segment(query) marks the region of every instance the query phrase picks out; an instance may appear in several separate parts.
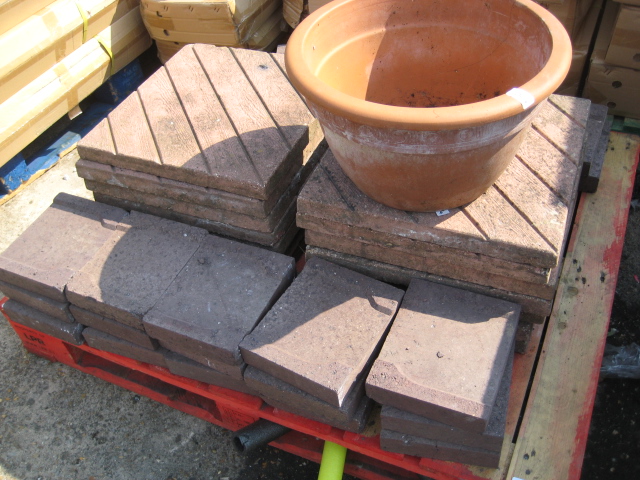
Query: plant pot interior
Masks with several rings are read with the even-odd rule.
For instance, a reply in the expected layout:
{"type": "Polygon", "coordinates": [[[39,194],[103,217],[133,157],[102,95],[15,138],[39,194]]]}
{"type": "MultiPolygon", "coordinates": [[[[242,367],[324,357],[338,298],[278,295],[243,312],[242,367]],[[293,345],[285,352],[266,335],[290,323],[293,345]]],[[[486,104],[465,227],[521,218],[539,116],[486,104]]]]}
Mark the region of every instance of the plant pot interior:
{"type": "Polygon", "coordinates": [[[348,95],[374,103],[406,107],[438,107],[470,104],[502,95],[512,88],[521,86],[538,74],[548,61],[553,45],[552,36],[541,19],[519,3],[512,0],[418,0],[414,1],[364,0],[331,12],[310,31],[305,43],[306,57],[310,70],[324,83],[348,95]],[[333,15],[340,15],[340,27],[327,34],[322,24],[335,25],[333,15]]]}

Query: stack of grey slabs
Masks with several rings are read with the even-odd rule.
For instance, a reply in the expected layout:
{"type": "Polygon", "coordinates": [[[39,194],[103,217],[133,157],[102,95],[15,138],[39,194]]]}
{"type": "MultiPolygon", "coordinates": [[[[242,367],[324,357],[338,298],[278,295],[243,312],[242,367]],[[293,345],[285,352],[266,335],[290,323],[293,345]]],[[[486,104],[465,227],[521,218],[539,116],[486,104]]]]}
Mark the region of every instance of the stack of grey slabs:
{"type": "Polygon", "coordinates": [[[209,235],[200,245],[191,258],[151,309],[143,316],[143,324],[147,333],[160,342],[169,352],[165,357],[168,368],[174,373],[207,383],[249,393],[255,393],[246,386],[243,377],[246,365],[240,354],[239,345],[245,336],[250,333],[292,281],[295,271],[293,258],[235,241],[209,235]]]}
{"type": "Polygon", "coordinates": [[[221,48],[210,45],[188,45],[155,73],[80,142],[77,170],[98,201],[148,213],[204,228],[210,232],[247,242],[252,242],[280,252],[285,251],[297,232],[295,218],[297,193],[326,148],[321,128],[284,74],[281,55],[240,49],[221,48]]]}
{"type": "Polygon", "coordinates": [[[114,235],[97,250],[92,257],[74,276],[67,285],[66,292],[67,297],[74,307],[75,314],[92,327],[84,330],[84,338],[90,346],[156,365],[165,366],[163,351],[157,349],[157,342],[142,339],[148,336],[143,327],[142,318],[160,299],[173,280],[184,267],[208,234],[205,230],[138,212],[133,212],[117,225],[114,235]]]}
{"type": "Polygon", "coordinates": [[[95,253],[116,234],[116,226],[127,214],[124,210],[62,193],[54,199],[53,204],[24,231],[0,256],[0,290],[11,299],[2,308],[13,321],[73,344],[83,343],[81,334],[83,327],[72,315],[66,293],[68,283],[95,253]]]}
{"type": "Polygon", "coordinates": [[[311,259],[302,272],[254,330],[240,344],[242,356],[249,366],[245,372],[245,381],[268,403],[277,408],[340,428],[352,431],[361,431],[366,425],[372,402],[365,396],[364,383],[371,364],[376,355],[403,296],[403,291],[384,283],[320,259],[311,259]]]}
{"type": "Polygon", "coordinates": [[[576,202],[589,100],[552,96],[540,110],[515,157],[493,186],[476,200],[459,208],[438,212],[405,212],[379,204],[362,193],[343,172],[331,152],[327,152],[298,196],[297,226],[305,229],[308,256],[316,255],[392,283],[407,285],[412,278],[422,278],[521,304],[526,321],[540,324],[550,314],[562,265],[562,260],[576,202]]]}
{"type": "Polygon", "coordinates": [[[398,314],[366,381],[367,394],[382,405],[382,431],[380,436],[381,448],[394,452],[466,463],[495,468],[499,462],[506,421],[510,384],[514,342],[520,307],[512,303],[463,290],[421,280],[412,280],[398,314]]]}

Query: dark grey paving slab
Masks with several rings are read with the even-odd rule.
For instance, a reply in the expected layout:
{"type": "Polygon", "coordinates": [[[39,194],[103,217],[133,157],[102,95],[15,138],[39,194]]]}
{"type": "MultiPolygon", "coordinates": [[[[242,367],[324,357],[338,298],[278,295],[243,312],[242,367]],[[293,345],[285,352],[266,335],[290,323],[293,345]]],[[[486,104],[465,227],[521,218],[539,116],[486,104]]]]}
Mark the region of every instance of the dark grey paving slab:
{"type": "Polygon", "coordinates": [[[6,296],[23,304],[31,307],[59,320],[69,323],[75,323],[75,318],[71,315],[68,302],[58,302],[49,298],[30,291],[26,290],[5,282],[0,281],[0,289],[6,296]]]}
{"type": "Polygon", "coordinates": [[[504,438],[509,400],[513,359],[512,355],[502,377],[496,401],[486,428],[483,433],[475,433],[447,425],[437,421],[386,405],[381,408],[381,425],[383,429],[424,438],[435,441],[499,452],[501,451],[504,438]]]}
{"type": "Polygon", "coordinates": [[[55,198],[52,205],[25,230],[0,256],[0,280],[13,285],[63,303],[67,301],[64,294],[65,286],[75,273],[83,267],[100,247],[115,233],[115,227],[126,214],[124,210],[60,192],[55,198]]]}
{"type": "Polygon", "coordinates": [[[268,233],[245,229],[224,223],[193,216],[187,215],[164,208],[152,206],[141,202],[137,202],[109,196],[95,191],[94,196],[96,200],[128,210],[142,212],[204,229],[212,233],[243,241],[257,244],[280,253],[287,249],[292,239],[298,232],[295,222],[296,203],[292,203],[290,207],[273,231],[268,233]]]}
{"type": "Polygon", "coordinates": [[[82,333],[84,326],[78,323],[70,323],[59,320],[29,306],[22,304],[15,300],[10,299],[4,304],[3,309],[12,321],[75,345],[81,345],[83,342],[82,333]]]}
{"type": "Polygon", "coordinates": [[[447,461],[462,463],[490,468],[498,468],[500,459],[500,453],[493,451],[470,447],[455,445],[444,442],[438,442],[407,434],[403,434],[386,430],[382,430],[380,434],[380,445],[381,449],[392,452],[447,461]]]}
{"type": "Polygon", "coordinates": [[[367,425],[369,416],[374,402],[364,395],[364,383],[362,379],[345,399],[341,407],[336,407],[254,367],[248,367],[245,371],[245,382],[266,402],[274,407],[339,428],[357,433],[362,431],[367,425]]]}
{"type": "Polygon", "coordinates": [[[131,327],[142,329],[142,318],[160,299],[169,285],[187,263],[202,241],[208,235],[206,231],[179,223],[133,211],[117,228],[117,234],[110,238],[85,266],[77,273],[67,286],[67,297],[72,304],[89,311],[113,319],[131,327]]]}
{"type": "MultiPolygon", "coordinates": [[[[243,374],[246,364],[243,362],[233,365],[214,360],[208,352],[210,349],[194,346],[193,350],[188,351],[188,356],[184,356],[189,360],[233,378],[237,380],[243,380],[243,374]]],[[[164,340],[158,340],[160,346],[171,352],[185,351],[184,344],[184,340],[178,335],[172,336],[166,335],[164,340]]]]}
{"type": "Polygon", "coordinates": [[[408,289],[399,312],[367,379],[366,386],[367,394],[379,403],[397,408],[466,430],[481,433],[485,430],[495,403],[501,380],[509,358],[512,354],[520,307],[512,303],[450,287],[420,280],[413,280],[408,289]]]}
{"type": "Polygon", "coordinates": [[[594,193],[597,189],[608,143],[612,120],[608,118],[608,106],[596,104],[590,104],[589,117],[586,128],[586,133],[584,141],[583,156],[583,163],[579,187],[580,191],[590,193],[594,193]]]}
{"type": "Polygon", "coordinates": [[[150,350],[133,343],[108,334],[99,330],[90,327],[83,330],[83,335],[86,342],[91,347],[123,356],[146,363],[166,367],[163,349],[154,350],[150,350]]]}
{"type": "Polygon", "coordinates": [[[165,359],[168,369],[174,374],[209,384],[218,386],[253,395],[257,393],[246,385],[242,377],[238,378],[227,375],[214,369],[193,361],[183,356],[173,352],[165,352],[165,359]]]}
{"type": "Polygon", "coordinates": [[[239,365],[243,363],[238,346],[242,340],[256,325],[290,283],[294,275],[294,262],[293,258],[209,234],[204,240],[189,262],[166,290],[162,297],[144,317],[144,326],[149,335],[170,345],[172,350],[196,361],[201,361],[202,357],[231,365],[239,365]]]}
{"type": "Polygon", "coordinates": [[[366,370],[383,339],[403,295],[403,291],[373,279],[320,259],[315,258],[308,261],[302,272],[260,323],[240,344],[242,355],[246,362],[332,405],[339,407],[354,386],[361,375],[366,374],[366,370]]]}
{"type": "Polygon", "coordinates": [[[71,305],[70,310],[76,320],[85,326],[94,328],[103,332],[130,342],[150,350],[156,350],[158,347],[158,342],[150,337],[143,331],[133,328],[111,319],[71,305]]]}

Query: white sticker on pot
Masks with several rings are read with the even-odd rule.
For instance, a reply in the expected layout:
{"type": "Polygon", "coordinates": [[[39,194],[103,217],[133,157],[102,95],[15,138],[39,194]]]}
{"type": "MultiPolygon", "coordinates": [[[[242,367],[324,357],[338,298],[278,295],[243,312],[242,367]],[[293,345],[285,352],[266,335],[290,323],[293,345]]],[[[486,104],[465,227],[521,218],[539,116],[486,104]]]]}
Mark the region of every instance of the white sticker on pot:
{"type": "Polygon", "coordinates": [[[505,94],[513,98],[520,103],[525,110],[535,103],[535,99],[533,95],[525,90],[520,88],[514,88],[510,90],[505,94]]]}
{"type": "Polygon", "coordinates": [[[440,210],[435,212],[437,216],[441,216],[449,214],[451,212],[448,210],[440,210]]]}

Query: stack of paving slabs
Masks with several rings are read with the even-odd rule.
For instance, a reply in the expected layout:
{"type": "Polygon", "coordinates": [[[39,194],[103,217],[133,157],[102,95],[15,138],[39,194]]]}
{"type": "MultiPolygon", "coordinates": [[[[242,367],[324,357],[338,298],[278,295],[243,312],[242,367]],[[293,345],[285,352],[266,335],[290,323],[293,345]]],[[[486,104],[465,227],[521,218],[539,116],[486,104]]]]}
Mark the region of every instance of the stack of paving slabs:
{"type": "Polygon", "coordinates": [[[283,73],[282,56],[248,50],[223,48],[207,45],[189,45],[154,74],[79,143],[77,171],[97,200],[131,210],[137,210],[200,227],[217,234],[262,245],[276,251],[284,252],[297,232],[295,218],[297,193],[326,148],[320,127],[283,73]]]}
{"type": "Polygon", "coordinates": [[[198,43],[232,47],[239,47],[270,51],[274,50],[278,40],[284,29],[282,2],[278,0],[228,0],[210,1],[188,0],[142,0],[141,5],[142,18],[152,38],[156,41],[160,59],[164,63],[174,55],[184,45],[198,43]]]}
{"type": "Polygon", "coordinates": [[[73,344],[81,344],[83,326],[75,320],[70,311],[70,305],[66,295],[66,286],[73,277],[96,253],[99,249],[115,235],[118,223],[126,216],[126,212],[120,209],[60,193],[49,208],[13,243],[0,256],[0,290],[11,299],[2,307],[13,321],[73,344]]]}
{"type": "Polygon", "coordinates": [[[167,368],[175,374],[242,392],[252,393],[243,380],[244,363],[239,350],[239,343],[256,325],[290,283],[294,274],[294,261],[290,257],[213,235],[199,228],[138,212],[129,213],[118,208],[66,195],[61,193],[50,208],[17,240],[0,257],[1,289],[10,299],[3,308],[12,320],[74,344],[85,342],[92,347],[167,368]]]}
{"type": "Polygon", "coordinates": [[[245,382],[268,403],[277,408],[343,429],[358,432],[365,428],[372,403],[365,395],[364,384],[368,370],[377,353],[399,305],[404,291],[320,259],[311,259],[302,272],[255,329],[240,345],[242,356],[249,365],[245,372],[245,382]]]}
{"type": "Polygon", "coordinates": [[[393,452],[496,468],[499,463],[505,429],[511,379],[514,340],[520,309],[516,304],[447,286],[416,279],[411,281],[395,320],[366,381],[366,394],[383,405],[380,441],[381,448],[393,452]]]}
{"type": "Polygon", "coordinates": [[[344,174],[331,152],[327,152],[299,195],[297,224],[306,230],[307,256],[320,256],[391,283],[407,285],[412,278],[421,278],[518,303],[522,306],[523,318],[530,322],[542,322],[550,312],[561,268],[561,261],[576,201],[585,126],[589,115],[589,101],[570,97],[552,96],[527,132],[525,141],[506,171],[485,194],[464,207],[436,213],[418,213],[396,210],[378,203],[364,195],[344,174]]]}

